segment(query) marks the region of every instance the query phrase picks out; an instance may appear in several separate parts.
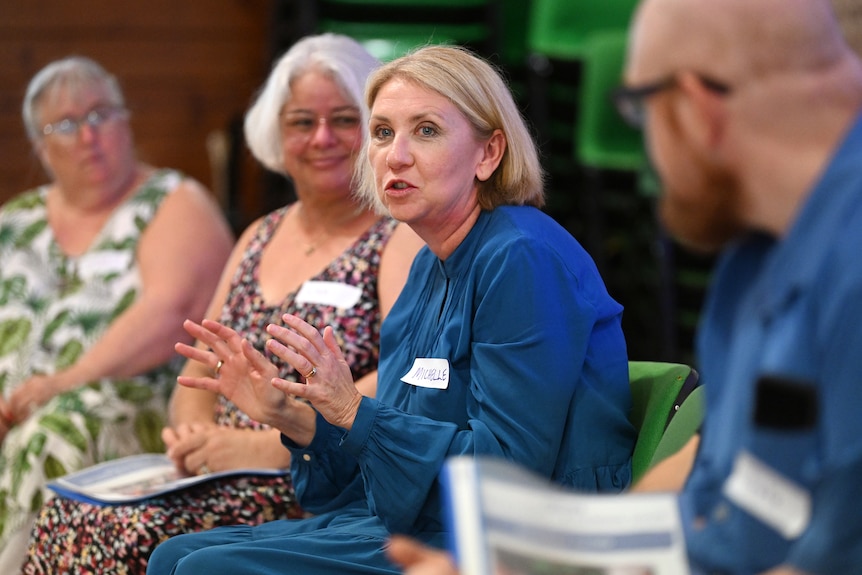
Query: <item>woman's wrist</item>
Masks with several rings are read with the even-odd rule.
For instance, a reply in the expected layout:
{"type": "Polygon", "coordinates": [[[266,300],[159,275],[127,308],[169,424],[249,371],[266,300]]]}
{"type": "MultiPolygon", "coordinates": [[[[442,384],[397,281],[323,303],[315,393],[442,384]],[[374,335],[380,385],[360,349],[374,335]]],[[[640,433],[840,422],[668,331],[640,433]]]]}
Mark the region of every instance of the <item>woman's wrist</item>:
{"type": "Polygon", "coordinates": [[[316,431],[316,426],[317,412],[309,405],[305,403],[297,401],[297,405],[283,414],[279,425],[275,426],[281,433],[287,437],[297,445],[302,446],[306,446],[310,444],[314,438],[316,431]]]}

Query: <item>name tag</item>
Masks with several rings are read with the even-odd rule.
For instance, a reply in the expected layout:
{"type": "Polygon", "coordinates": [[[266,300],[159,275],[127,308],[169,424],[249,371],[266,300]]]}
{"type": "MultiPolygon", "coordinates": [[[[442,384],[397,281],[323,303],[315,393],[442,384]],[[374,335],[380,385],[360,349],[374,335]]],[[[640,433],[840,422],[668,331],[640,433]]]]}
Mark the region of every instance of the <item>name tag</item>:
{"type": "Polygon", "coordinates": [[[811,511],[811,498],[808,492],[796,483],[786,478],[747,452],[742,452],[735,460],[733,470],[723,488],[724,495],[735,504],[756,518],[777,531],[788,540],[798,537],[805,529],[810,521],[811,511]]]}
{"type": "Polygon", "coordinates": [[[449,384],[449,363],[447,359],[435,358],[416,358],[412,367],[409,372],[400,379],[408,384],[426,388],[439,389],[447,389],[449,384]]]}
{"type": "Polygon", "coordinates": [[[130,251],[98,251],[90,253],[85,253],[77,259],[77,271],[81,278],[91,278],[125,272],[131,265],[134,254],[130,251]]]}
{"type": "Polygon", "coordinates": [[[304,304],[309,304],[326,305],[341,308],[350,308],[355,306],[359,301],[362,291],[359,287],[337,282],[321,281],[306,281],[301,287],[295,299],[297,303],[304,304]]]}

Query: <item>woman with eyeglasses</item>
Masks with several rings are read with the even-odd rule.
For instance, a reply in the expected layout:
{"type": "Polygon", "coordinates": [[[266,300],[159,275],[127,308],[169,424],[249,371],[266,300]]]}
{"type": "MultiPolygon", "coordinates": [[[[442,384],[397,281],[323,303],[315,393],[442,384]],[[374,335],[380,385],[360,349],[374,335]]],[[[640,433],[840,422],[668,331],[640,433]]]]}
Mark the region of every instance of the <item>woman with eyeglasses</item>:
{"type": "MultiPolygon", "coordinates": [[[[362,207],[354,196],[350,180],[363,139],[366,110],[361,98],[366,76],[380,63],[352,38],[325,33],[298,41],[277,63],[245,119],[245,136],[252,154],[268,168],[288,176],[293,183],[299,201],[276,210],[249,226],[235,247],[206,316],[234,330],[271,361],[272,376],[301,382],[303,374],[265,350],[267,324],[280,322],[282,313],[296,314],[311,322],[333,325],[358,389],[369,395],[375,394],[380,325],[399,293],[421,240],[407,227],[362,207]]],[[[256,525],[270,520],[302,517],[303,509],[297,504],[290,476],[264,477],[247,474],[224,478],[134,504],[102,507],[56,496],[43,507],[33,532],[24,574],[105,573],[144,574],[150,553],[170,536],[234,524],[256,525]]],[[[176,387],[171,404],[171,426],[163,432],[168,452],[181,472],[190,475],[250,468],[289,468],[291,455],[281,444],[279,431],[257,422],[224,397],[208,391],[176,387]]],[[[186,328],[196,337],[203,335],[199,346],[179,345],[178,350],[189,358],[182,377],[217,377],[228,385],[252,369],[244,359],[224,354],[224,343],[209,339],[198,323],[189,321],[186,328]]],[[[297,408],[298,417],[314,421],[314,411],[307,404],[297,408]]]]}
{"type": "Polygon", "coordinates": [[[184,317],[202,317],[234,241],[228,225],[207,189],[174,170],[149,167],[136,159],[128,113],[117,80],[90,58],[70,57],[48,64],[30,81],[23,104],[23,120],[34,151],[52,181],[15,197],[0,208],[0,491],[0,573],[14,573],[23,560],[34,511],[48,494],[45,481],[109,458],[159,449],[166,404],[181,364],[173,347],[178,338],[192,341],[181,327],[184,317]]]}

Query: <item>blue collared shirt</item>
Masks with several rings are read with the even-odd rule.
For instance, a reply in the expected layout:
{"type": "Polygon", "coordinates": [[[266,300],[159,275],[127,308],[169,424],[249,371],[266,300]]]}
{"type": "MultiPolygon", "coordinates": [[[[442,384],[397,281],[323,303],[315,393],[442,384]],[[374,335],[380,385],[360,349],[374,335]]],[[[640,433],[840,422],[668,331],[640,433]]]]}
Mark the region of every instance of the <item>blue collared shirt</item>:
{"type": "MultiPolygon", "coordinates": [[[[682,510],[690,559],[708,573],[756,573],[785,562],[810,573],[850,573],[862,570],[862,516],[857,507],[862,494],[862,337],[862,122],[857,120],[808,198],[785,239],[753,235],[728,250],[719,261],[699,332],[698,347],[702,380],[706,385],[707,411],[699,453],[682,497],[682,510]],[[781,535],[780,525],[770,524],[723,493],[737,457],[746,451],[799,488],[813,510],[806,529],[799,535],[781,535]],[[819,403],[815,426],[779,431],[754,424],[755,383],[764,376],[787,378],[813,389],[819,403]]],[[[786,521],[789,509],[777,509],[786,521]]]]}

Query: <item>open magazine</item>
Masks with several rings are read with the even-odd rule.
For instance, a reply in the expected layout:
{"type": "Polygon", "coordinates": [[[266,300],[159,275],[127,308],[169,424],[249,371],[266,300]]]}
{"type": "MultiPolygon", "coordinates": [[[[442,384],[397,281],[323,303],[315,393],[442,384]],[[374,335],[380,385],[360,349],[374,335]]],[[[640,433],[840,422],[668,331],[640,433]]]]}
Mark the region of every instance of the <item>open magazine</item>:
{"type": "Polygon", "coordinates": [[[451,547],[462,575],[685,575],[689,574],[677,497],[669,493],[618,494],[587,494],[568,490],[504,460],[461,456],[447,460],[442,477],[452,539],[451,547]]]}
{"type": "Polygon", "coordinates": [[[287,475],[290,469],[269,469],[265,468],[237,469],[192,476],[185,476],[180,474],[171,460],[165,454],[140,454],[117,459],[95,465],[79,471],[71,473],[48,482],[48,487],[60,495],[76,500],[103,505],[138,502],[153,497],[222,477],[234,475],[287,475]]]}

